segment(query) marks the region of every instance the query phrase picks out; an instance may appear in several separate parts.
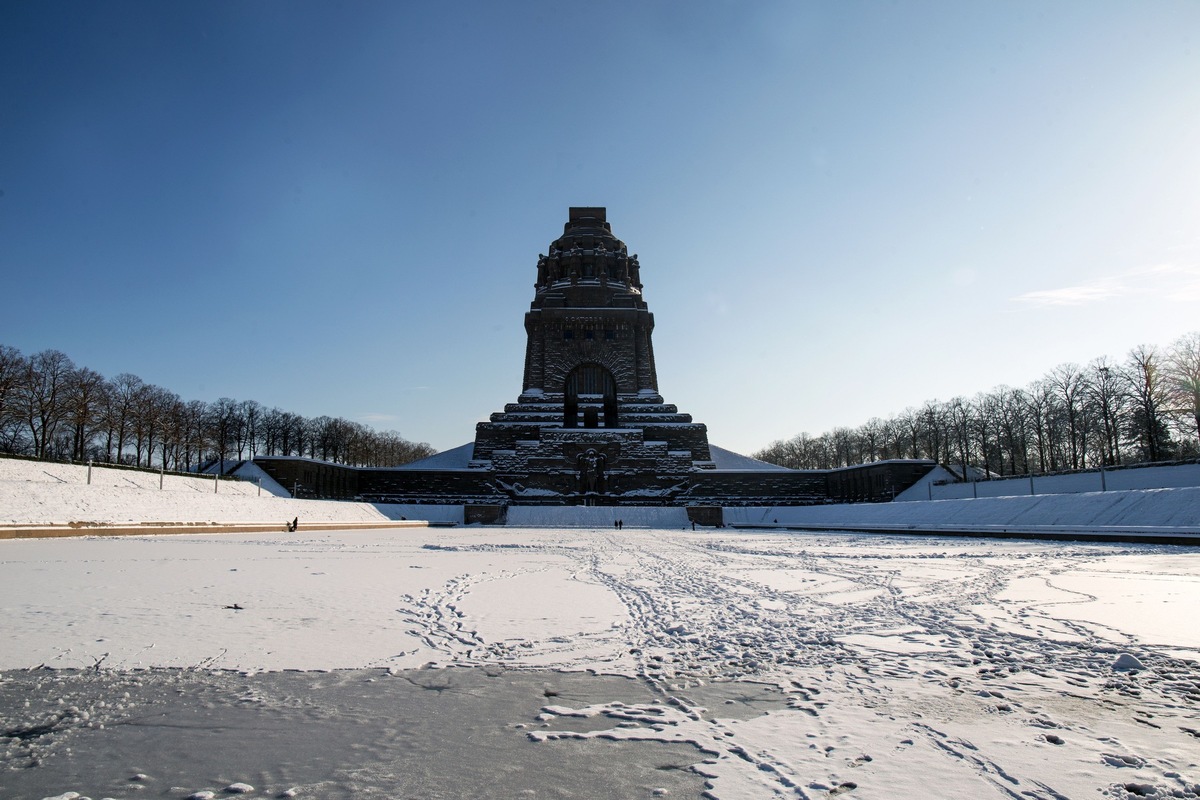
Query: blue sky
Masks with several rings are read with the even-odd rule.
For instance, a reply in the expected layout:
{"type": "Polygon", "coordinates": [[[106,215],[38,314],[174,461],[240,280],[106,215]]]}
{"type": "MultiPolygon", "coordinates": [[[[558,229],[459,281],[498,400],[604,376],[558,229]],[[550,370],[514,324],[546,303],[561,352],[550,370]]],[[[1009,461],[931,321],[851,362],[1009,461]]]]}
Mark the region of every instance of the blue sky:
{"type": "Polygon", "coordinates": [[[1167,344],[1200,323],[1200,2],[740,3],[48,2],[0,6],[0,342],[30,353],[53,347],[110,377],[126,370],[192,399],[247,398],[310,416],[346,416],[446,449],[471,440],[475,422],[518,396],[536,258],[561,231],[570,205],[606,205],[613,232],[640,256],[647,300],[656,318],[655,342],[661,393],[707,426],[713,443],[747,453],[806,429],[813,433],[1004,384],[1025,385],[1061,362],[1122,355],[1139,343],[1167,344]]]}

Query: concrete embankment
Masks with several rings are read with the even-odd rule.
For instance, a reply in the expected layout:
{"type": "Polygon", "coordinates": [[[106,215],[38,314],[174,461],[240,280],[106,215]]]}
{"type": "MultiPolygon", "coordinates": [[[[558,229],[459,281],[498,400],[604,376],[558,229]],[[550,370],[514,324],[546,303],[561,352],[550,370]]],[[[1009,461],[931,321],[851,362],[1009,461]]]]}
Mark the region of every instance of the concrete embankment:
{"type": "Polygon", "coordinates": [[[725,523],[738,527],[747,527],[937,535],[957,535],[1085,540],[1190,543],[1200,544],[1200,488],[1183,488],[896,503],[761,508],[725,510],[725,523]]]}

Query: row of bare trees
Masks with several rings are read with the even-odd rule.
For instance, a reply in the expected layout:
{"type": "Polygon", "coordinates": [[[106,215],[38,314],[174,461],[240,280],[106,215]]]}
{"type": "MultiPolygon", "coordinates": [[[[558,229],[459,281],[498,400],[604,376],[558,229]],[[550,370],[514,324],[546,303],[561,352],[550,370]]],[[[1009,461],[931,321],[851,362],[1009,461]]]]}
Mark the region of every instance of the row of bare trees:
{"type": "Polygon", "coordinates": [[[1185,335],[1166,348],[1144,345],[1136,347],[1119,363],[1102,356],[1083,367],[1068,362],[1023,389],[1001,386],[971,398],[958,397],[946,402],[933,400],[888,419],[873,418],[857,428],[836,428],[816,437],[804,432],[790,439],[777,441],[755,455],[757,459],[796,469],[827,469],[895,458],[927,458],[946,464],[979,467],[993,474],[1012,475],[1199,457],[1200,453],[1200,331],[1185,335]]]}
{"type": "Polygon", "coordinates": [[[98,461],[188,471],[213,460],[241,460],[257,455],[306,456],[354,466],[397,466],[435,453],[428,444],[408,442],[395,431],[378,432],[360,423],[326,416],[307,418],[249,400],[186,401],[173,392],[126,372],[109,379],[89,368],[77,366],[62,351],[46,350],[26,357],[16,349],[0,343],[0,451],[55,460],[98,461]]]}

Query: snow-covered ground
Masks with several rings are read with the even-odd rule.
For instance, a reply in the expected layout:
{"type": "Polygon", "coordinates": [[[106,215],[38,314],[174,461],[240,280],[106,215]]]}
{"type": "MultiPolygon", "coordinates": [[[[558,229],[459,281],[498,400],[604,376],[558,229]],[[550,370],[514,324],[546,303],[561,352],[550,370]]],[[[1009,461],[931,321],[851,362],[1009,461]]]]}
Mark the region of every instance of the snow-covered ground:
{"type": "Polygon", "coordinates": [[[279,523],[297,518],[303,523],[370,523],[404,518],[462,522],[462,507],[375,504],[294,499],[256,466],[247,463],[238,473],[246,480],[219,480],[209,477],[191,477],[95,466],[89,471],[88,466],[38,462],[0,457],[0,525],[43,525],[147,523],[160,522],[195,523],[279,523]]]}
{"type": "Polygon", "coordinates": [[[1200,555],[1197,547],[896,537],[771,530],[613,529],[607,524],[590,528],[524,527],[0,540],[0,608],[4,621],[0,684],[0,796],[42,798],[72,791],[117,798],[231,796],[235,782],[254,787],[251,796],[350,797],[426,796],[707,797],[985,798],[1200,797],[1200,555]]]}

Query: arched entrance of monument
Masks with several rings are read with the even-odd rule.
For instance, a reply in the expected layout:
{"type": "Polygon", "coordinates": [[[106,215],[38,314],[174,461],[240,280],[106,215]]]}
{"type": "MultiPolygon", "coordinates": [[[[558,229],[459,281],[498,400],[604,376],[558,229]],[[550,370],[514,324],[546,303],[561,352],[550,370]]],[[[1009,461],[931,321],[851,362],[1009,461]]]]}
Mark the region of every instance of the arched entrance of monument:
{"type": "Polygon", "coordinates": [[[563,426],[567,428],[583,427],[588,428],[618,428],[617,396],[615,379],[607,368],[595,363],[584,363],[572,370],[567,377],[564,389],[564,417],[563,426]]]}

